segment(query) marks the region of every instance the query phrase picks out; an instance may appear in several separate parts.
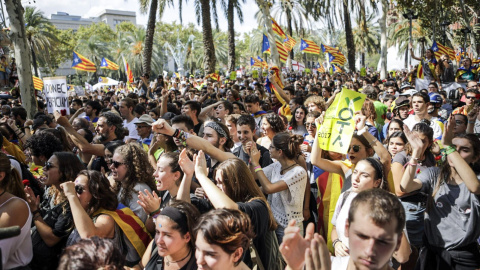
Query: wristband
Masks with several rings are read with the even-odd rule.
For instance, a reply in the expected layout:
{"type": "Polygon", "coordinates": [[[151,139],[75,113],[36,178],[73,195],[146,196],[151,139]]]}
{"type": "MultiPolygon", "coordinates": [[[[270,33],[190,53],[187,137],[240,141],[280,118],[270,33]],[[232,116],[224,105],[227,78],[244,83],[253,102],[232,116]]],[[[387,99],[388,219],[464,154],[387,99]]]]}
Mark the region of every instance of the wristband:
{"type": "Polygon", "coordinates": [[[178,137],[178,136],[180,132],[179,128],[178,130],[177,128],[172,136],[174,137],[178,137]]]}
{"type": "Polygon", "coordinates": [[[38,214],[36,213],[40,213],[40,210],[38,209],[34,211],[33,210],[32,215],[38,214]]]}
{"type": "Polygon", "coordinates": [[[254,166],[254,170],[256,170],[262,167],[259,165],[255,167],[254,166]]]}
{"type": "Polygon", "coordinates": [[[338,238],[332,242],[332,247],[335,248],[335,245],[339,242],[341,242],[341,240],[339,240],[338,238]]]}
{"type": "Polygon", "coordinates": [[[258,171],[263,171],[263,169],[261,168],[257,168],[256,170],[255,168],[255,173],[260,172],[258,171]]]}
{"type": "Polygon", "coordinates": [[[447,147],[443,148],[445,156],[447,156],[452,153],[456,151],[456,150],[457,149],[452,146],[445,146],[447,147]]]}
{"type": "Polygon", "coordinates": [[[159,205],[159,208],[149,214],[149,216],[152,216],[153,218],[154,215],[159,213],[161,208],[159,205]]]}
{"type": "Polygon", "coordinates": [[[363,133],[367,132],[367,127],[366,126],[362,128],[363,129],[357,130],[357,135],[361,136],[363,133]]]}
{"type": "Polygon", "coordinates": [[[468,122],[470,124],[475,124],[476,122],[476,120],[470,121],[469,119],[468,122]]]}

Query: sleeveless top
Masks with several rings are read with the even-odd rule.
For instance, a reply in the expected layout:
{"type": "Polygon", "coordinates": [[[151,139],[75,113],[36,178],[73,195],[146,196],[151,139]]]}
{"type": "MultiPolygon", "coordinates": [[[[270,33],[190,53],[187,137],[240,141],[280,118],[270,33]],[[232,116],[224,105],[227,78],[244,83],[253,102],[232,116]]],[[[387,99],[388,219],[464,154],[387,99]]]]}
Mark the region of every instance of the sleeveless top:
{"type": "Polygon", "coordinates": [[[20,235],[10,238],[0,240],[0,245],[1,249],[3,269],[10,269],[25,266],[29,264],[33,257],[32,240],[30,234],[30,228],[32,221],[32,216],[29,208],[27,202],[20,198],[16,197],[12,197],[0,205],[0,212],[6,211],[3,209],[3,206],[13,199],[18,199],[27,204],[29,215],[25,223],[21,228],[20,235]]]}
{"type": "MultiPolygon", "coordinates": [[[[73,245],[77,243],[82,239],[77,229],[75,228],[69,236],[66,245],[67,247],[73,245]]],[[[114,221],[115,225],[115,228],[114,237],[111,239],[116,247],[118,248],[122,247],[122,243],[121,232],[119,227],[114,221]]],[[[99,215],[92,217],[93,222],[95,223],[97,219],[100,215],[99,215]]]]}
{"type": "MultiPolygon", "coordinates": [[[[150,259],[147,264],[144,268],[144,270],[163,270],[164,268],[163,264],[164,258],[159,255],[158,252],[158,248],[156,244],[155,240],[153,240],[152,245],[152,250],[150,259]]],[[[195,251],[193,250],[192,249],[189,261],[181,268],[178,270],[196,270],[197,266],[195,256],[195,251]]]]}

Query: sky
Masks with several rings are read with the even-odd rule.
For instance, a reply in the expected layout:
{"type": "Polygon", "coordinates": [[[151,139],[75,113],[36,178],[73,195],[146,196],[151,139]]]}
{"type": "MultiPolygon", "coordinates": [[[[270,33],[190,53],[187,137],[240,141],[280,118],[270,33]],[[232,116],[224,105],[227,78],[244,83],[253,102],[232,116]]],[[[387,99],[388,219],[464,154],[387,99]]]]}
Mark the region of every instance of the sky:
{"type": "MultiPolygon", "coordinates": [[[[51,18],[51,14],[55,14],[59,11],[68,13],[71,15],[79,15],[85,18],[96,17],[103,9],[111,9],[129,11],[135,11],[137,16],[137,24],[146,26],[148,14],[141,14],[139,0],[34,0],[22,0],[22,5],[25,6],[27,5],[34,6],[41,10],[47,18],[51,18]]],[[[235,16],[235,30],[240,33],[247,32],[258,26],[254,15],[259,10],[254,0],[246,0],[242,7],[244,18],[244,23],[240,24],[239,20],[235,16]]],[[[195,0],[189,0],[183,7],[183,24],[194,23],[200,29],[196,22],[196,15],[193,4],[195,0]]],[[[168,7],[161,19],[157,18],[157,21],[162,21],[168,23],[175,22],[180,23],[178,8],[174,7],[168,7]]],[[[219,4],[219,26],[221,30],[227,31],[227,21],[219,4]]]]}

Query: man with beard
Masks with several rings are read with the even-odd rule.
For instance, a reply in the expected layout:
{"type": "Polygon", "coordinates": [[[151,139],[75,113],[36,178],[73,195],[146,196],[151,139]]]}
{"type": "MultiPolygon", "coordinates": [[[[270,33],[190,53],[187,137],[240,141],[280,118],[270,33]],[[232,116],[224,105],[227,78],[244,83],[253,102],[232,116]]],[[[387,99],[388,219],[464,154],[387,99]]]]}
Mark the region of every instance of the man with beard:
{"type": "Polygon", "coordinates": [[[94,101],[90,101],[86,104],[85,109],[86,119],[93,124],[94,127],[96,127],[98,119],[99,119],[98,116],[102,108],[100,102],[93,100],[94,101]]]}
{"type": "Polygon", "coordinates": [[[118,140],[123,141],[126,132],[123,126],[123,121],[121,117],[112,112],[107,112],[100,114],[95,130],[97,134],[96,140],[100,143],[91,144],[81,135],[75,130],[66,117],[61,115],[57,110],[54,114],[58,124],[64,127],[65,130],[76,147],[84,154],[91,154],[96,156],[89,169],[100,171],[102,166],[103,168],[108,169],[107,165],[103,157],[104,153],[105,145],[110,142],[118,140]]]}
{"type": "Polygon", "coordinates": [[[15,124],[24,132],[24,123],[26,122],[27,116],[27,112],[25,108],[21,107],[13,107],[11,111],[11,118],[15,120],[15,124]]]}

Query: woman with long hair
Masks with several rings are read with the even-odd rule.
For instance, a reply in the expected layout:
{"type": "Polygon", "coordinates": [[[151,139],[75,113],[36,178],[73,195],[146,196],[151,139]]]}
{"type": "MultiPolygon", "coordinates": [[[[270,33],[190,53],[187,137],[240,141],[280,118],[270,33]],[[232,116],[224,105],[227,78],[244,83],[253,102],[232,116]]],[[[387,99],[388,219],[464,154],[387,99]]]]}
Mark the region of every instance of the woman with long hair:
{"type": "Polygon", "coordinates": [[[195,228],[196,238],[196,263],[200,269],[227,269],[242,270],[251,269],[242,261],[244,252],[249,252],[250,241],[254,235],[253,228],[251,224],[250,219],[246,214],[238,210],[226,209],[215,209],[201,216],[199,221],[195,228]],[[215,256],[210,255],[215,252],[215,256]]]}
{"type": "Polygon", "coordinates": [[[31,188],[26,187],[27,200],[33,215],[32,241],[33,245],[33,259],[30,265],[33,269],[55,269],[58,263],[58,257],[65,244],[68,237],[73,228],[73,219],[71,210],[67,199],[64,192],[60,186],[63,182],[73,181],[78,173],[85,168],[79,159],[73,153],[63,152],[55,152],[48,160],[45,164],[43,171],[46,176],[44,183],[46,187],[43,200],[41,205],[39,195],[36,198],[31,188]]]}
{"type": "Polygon", "coordinates": [[[368,132],[374,136],[375,138],[379,139],[379,133],[376,127],[376,123],[375,121],[377,117],[377,115],[373,101],[369,99],[366,99],[362,107],[361,112],[366,118],[365,126],[367,127],[368,132]]]}
{"type": "MultiPolygon", "coordinates": [[[[386,143],[387,147],[388,150],[393,159],[397,153],[401,152],[408,149],[409,148],[405,148],[407,145],[408,141],[403,132],[394,132],[386,139],[386,143]]],[[[405,152],[410,152],[408,151],[407,151],[405,152]]]]}
{"type": "Polygon", "coordinates": [[[436,60],[435,55],[432,49],[427,49],[425,53],[425,57],[421,58],[415,56],[413,50],[412,44],[410,44],[410,50],[412,58],[421,62],[420,64],[423,68],[424,79],[429,82],[433,80],[434,80],[438,83],[440,83],[440,81],[435,71],[436,64],[436,60]]]}
{"type": "Polygon", "coordinates": [[[251,159],[251,168],[260,182],[263,192],[268,194],[268,200],[272,207],[272,211],[276,221],[279,225],[276,232],[280,244],[283,237],[283,230],[288,224],[289,219],[293,219],[297,220],[297,224],[302,230],[303,212],[303,204],[307,181],[307,174],[305,169],[298,164],[296,160],[301,153],[299,146],[303,141],[303,137],[299,135],[291,135],[288,133],[278,133],[273,139],[270,148],[270,156],[278,161],[262,169],[259,164],[260,154],[254,143],[248,153],[251,159]]]}
{"type": "Polygon", "coordinates": [[[1,253],[2,255],[0,258],[4,269],[23,269],[28,266],[33,256],[32,249],[32,240],[30,234],[30,228],[32,217],[29,207],[26,201],[26,197],[18,171],[12,166],[10,161],[6,154],[0,152],[0,214],[0,228],[15,226],[19,226],[21,230],[20,235],[6,239],[0,240],[1,253]]]}
{"type": "Polygon", "coordinates": [[[428,195],[425,219],[424,245],[421,250],[417,264],[418,269],[477,269],[480,264],[480,256],[477,241],[480,235],[480,228],[477,224],[480,220],[480,209],[479,205],[480,183],[478,179],[478,173],[472,169],[473,165],[480,157],[480,146],[478,137],[471,134],[453,135],[455,122],[452,114],[443,134],[443,147],[442,152],[445,159],[442,167],[436,167],[428,168],[416,176],[415,175],[419,161],[422,157],[422,152],[427,146],[419,136],[406,128],[405,133],[413,149],[411,158],[406,167],[400,186],[403,192],[411,193],[417,191],[424,192],[428,195]]]}
{"type": "Polygon", "coordinates": [[[118,201],[129,208],[145,223],[147,215],[138,203],[138,192],[146,190],[150,192],[155,189],[155,185],[153,177],[153,169],[148,162],[147,153],[136,143],[130,143],[119,147],[115,150],[110,167],[112,173],[112,177],[116,183],[113,189],[117,195],[118,201]]]}
{"type": "Polygon", "coordinates": [[[257,144],[258,144],[268,149],[270,147],[273,137],[278,133],[285,131],[285,126],[280,116],[276,114],[267,114],[262,118],[261,123],[262,128],[263,132],[263,137],[262,137],[257,140],[257,144]]]}
{"type": "Polygon", "coordinates": [[[200,214],[196,208],[188,202],[176,201],[165,208],[154,216],[155,222],[155,238],[151,241],[146,250],[141,261],[133,269],[157,270],[158,269],[171,269],[194,270],[198,268],[195,262],[195,240],[194,227],[200,214]]]}
{"type": "Polygon", "coordinates": [[[288,130],[294,134],[304,136],[307,132],[307,130],[305,126],[305,122],[307,111],[307,109],[303,106],[299,106],[293,111],[291,121],[290,119],[288,130]]]}

